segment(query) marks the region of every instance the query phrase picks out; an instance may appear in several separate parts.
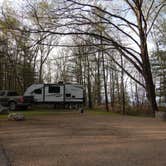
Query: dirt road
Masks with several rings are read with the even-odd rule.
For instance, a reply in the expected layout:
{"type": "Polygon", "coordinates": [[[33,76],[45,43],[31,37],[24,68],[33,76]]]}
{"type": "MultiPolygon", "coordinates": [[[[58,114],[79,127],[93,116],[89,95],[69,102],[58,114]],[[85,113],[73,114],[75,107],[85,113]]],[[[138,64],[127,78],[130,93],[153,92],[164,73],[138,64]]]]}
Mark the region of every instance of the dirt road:
{"type": "MultiPolygon", "coordinates": [[[[6,154],[8,160],[8,164],[14,166],[141,166],[166,166],[166,123],[150,118],[144,118],[110,115],[97,115],[87,114],[81,115],[78,113],[64,113],[64,114],[48,116],[36,116],[25,121],[21,122],[17,122],[4,120],[0,120],[0,140],[6,154]]],[[[1,163],[0,166],[4,166],[1,163]]]]}

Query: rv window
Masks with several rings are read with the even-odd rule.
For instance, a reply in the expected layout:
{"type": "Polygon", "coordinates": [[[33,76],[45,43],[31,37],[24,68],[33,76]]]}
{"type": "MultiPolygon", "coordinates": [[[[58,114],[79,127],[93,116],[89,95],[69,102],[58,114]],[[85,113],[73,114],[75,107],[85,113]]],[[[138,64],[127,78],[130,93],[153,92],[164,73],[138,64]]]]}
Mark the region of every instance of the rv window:
{"type": "Polygon", "coordinates": [[[69,94],[66,94],[66,97],[71,97],[71,94],[67,93],[69,94]]]}
{"type": "Polygon", "coordinates": [[[49,86],[49,93],[60,93],[60,87],[56,86],[49,86]]]}
{"type": "Polygon", "coordinates": [[[42,90],[41,89],[37,89],[33,91],[35,92],[33,93],[38,94],[42,94],[42,90]]]}

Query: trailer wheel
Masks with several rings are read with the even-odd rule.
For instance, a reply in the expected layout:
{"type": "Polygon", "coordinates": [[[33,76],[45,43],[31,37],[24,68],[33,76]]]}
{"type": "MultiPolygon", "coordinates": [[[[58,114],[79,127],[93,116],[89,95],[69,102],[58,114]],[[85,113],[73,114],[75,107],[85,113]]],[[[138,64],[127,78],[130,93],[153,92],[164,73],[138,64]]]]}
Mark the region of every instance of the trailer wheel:
{"type": "Polygon", "coordinates": [[[13,101],[9,103],[9,110],[12,111],[16,110],[16,103],[13,101]]]}

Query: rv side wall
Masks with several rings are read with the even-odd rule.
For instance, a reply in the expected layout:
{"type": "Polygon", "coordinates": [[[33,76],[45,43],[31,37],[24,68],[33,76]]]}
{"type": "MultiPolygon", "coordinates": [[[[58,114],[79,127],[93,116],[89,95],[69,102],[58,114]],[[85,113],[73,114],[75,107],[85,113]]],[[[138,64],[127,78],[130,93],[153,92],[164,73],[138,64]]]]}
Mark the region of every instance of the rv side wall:
{"type": "Polygon", "coordinates": [[[77,84],[33,84],[28,88],[24,94],[26,96],[33,96],[36,103],[83,103],[83,88],[81,85],[77,84]]]}

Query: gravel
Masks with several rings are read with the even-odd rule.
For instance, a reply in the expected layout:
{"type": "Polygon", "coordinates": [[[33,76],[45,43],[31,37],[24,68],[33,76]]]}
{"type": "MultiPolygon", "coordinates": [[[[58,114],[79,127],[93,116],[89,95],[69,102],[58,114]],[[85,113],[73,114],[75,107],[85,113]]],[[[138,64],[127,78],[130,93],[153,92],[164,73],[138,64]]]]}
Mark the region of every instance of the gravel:
{"type": "Polygon", "coordinates": [[[161,166],[166,166],[166,123],[152,118],[146,118],[112,115],[94,115],[86,113],[82,115],[78,113],[70,113],[66,114],[45,116],[34,116],[33,118],[18,122],[14,121],[0,120],[0,135],[1,143],[5,149],[8,159],[13,166],[88,166],[161,166]]]}

